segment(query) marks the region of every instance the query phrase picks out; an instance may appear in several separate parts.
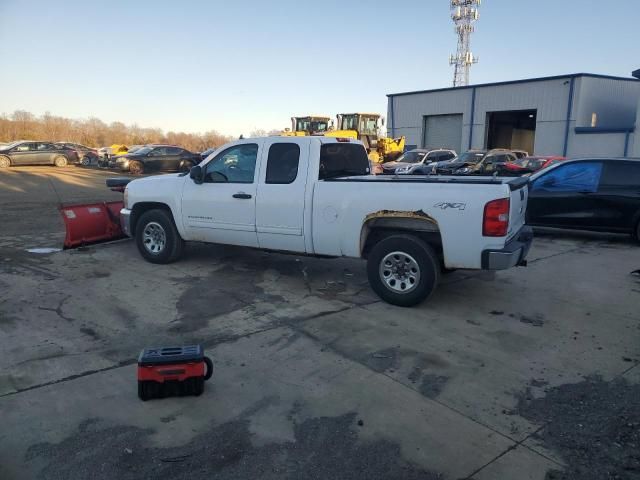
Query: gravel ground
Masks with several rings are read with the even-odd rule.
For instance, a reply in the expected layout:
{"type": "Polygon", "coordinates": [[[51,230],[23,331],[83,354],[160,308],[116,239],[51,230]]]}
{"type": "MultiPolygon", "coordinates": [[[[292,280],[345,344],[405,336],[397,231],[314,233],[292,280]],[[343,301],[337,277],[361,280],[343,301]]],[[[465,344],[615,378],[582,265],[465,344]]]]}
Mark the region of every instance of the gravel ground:
{"type": "Polygon", "coordinates": [[[563,385],[549,390],[544,398],[533,399],[527,392],[521,399],[516,411],[519,415],[544,426],[536,435],[547,447],[559,452],[568,466],[564,471],[551,471],[547,473],[547,480],[603,480],[607,479],[626,480],[640,479],[640,384],[630,384],[623,380],[605,382],[599,377],[590,377],[580,383],[563,385]]]}

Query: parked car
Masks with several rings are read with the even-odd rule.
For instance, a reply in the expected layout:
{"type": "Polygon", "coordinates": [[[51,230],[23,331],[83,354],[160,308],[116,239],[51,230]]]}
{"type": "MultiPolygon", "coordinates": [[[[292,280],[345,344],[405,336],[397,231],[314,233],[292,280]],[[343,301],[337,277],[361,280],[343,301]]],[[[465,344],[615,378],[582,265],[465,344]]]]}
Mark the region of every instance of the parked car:
{"type": "Polygon", "coordinates": [[[128,171],[135,174],[163,171],[167,172],[172,171],[187,171],[192,167],[200,163],[201,159],[200,155],[188,151],[180,147],[167,145],[149,145],[141,148],[132,153],[119,156],[116,162],[115,168],[124,171],[128,171]]]}
{"type": "Polygon", "coordinates": [[[473,166],[482,160],[488,153],[486,150],[470,150],[450,160],[432,163],[427,166],[428,173],[435,173],[447,175],[448,174],[453,174],[464,168],[473,166]]]}
{"type": "Polygon", "coordinates": [[[425,174],[420,172],[425,165],[429,163],[450,160],[456,157],[457,153],[453,150],[445,149],[438,149],[434,150],[424,149],[414,149],[404,153],[394,161],[382,164],[382,174],[425,174]]]}
{"type": "Polygon", "coordinates": [[[97,161],[99,157],[97,149],[91,148],[80,144],[69,142],[56,142],[56,145],[75,150],[79,159],[79,163],[84,166],[88,166],[97,161]]]}
{"type": "Polygon", "coordinates": [[[522,150],[515,149],[511,149],[511,152],[515,155],[517,159],[525,158],[526,157],[530,157],[529,152],[522,150]]]}
{"type": "Polygon", "coordinates": [[[630,233],[640,241],[640,159],[608,159],[585,159],[564,161],[534,174],[530,178],[530,196],[526,222],[531,225],[561,228],[609,232],[630,233]]]}
{"type": "Polygon", "coordinates": [[[515,154],[512,151],[503,149],[494,149],[487,152],[480,161],[472,165],[467,166],[457,170],[455,173],[462,174],[491,175],[498,171],[506,163],[514,162],[517,158],[515,154]]]}
{"type": "Polygon", "coordinates": [[[522,175],[534,173],[535,172],[546,168],[559,162],[566,160],[566,158],[561,156],[534,156],[530,157],[526,157],[504,164],[499,165],[498,169],[500,174],[522,175]]]}
{"type": "Polygon", "coordinates": [[[98,165],[102,167],[107,167],[109,161],[111,157],[120,155],[128,153],[128,148],[126,145],[118,144],[114,144],[109,147],[103,147],[98,149],[99,161],[98,165]]]}
{"type": "Polygon", "coordinates": [[[204,162],[192,168],[189,175],[165,175],[133,180],[126,186],[124,207],[119,214],[124,233],[135,238],[139,252],[149,262],[163,264],[178,260],[186,240],[235,245],[321,256],[365,258],[370,286],[384,300],[395,305],[412,306],[424,300],[434,291],[443,268],[484,269],[494,270],[507,269],[523,263],[532,241],[531,231],[524,223],[527,198],[527,178],[459,178],[453,183],[448,177],[372,176],[363,142],[343,138],[309,136],[305,137],[267,137],[244,139],[227,144],[204,162]]]}
{"type": "Polygon", "coordinates": [[[133,145],[128,148],[127,153],[120,153],[116,155],[111,156],[108,160],[106,166],[109,168],[117,168],[117,160],[124,156],[128,154],[132,154],[145,147],[151,145],[133,145]]]}
{"type": "Polygon", "coordinates": [[[78,156],[76,151],[63,146],[59,146],[51,142],[22,141],[18,141],[0,147],[0,168],[6,168],[10,166],[23,165],[37,165],[41,164],[52,165],[59,167],[63,167],[78,162],[78,156]]]}

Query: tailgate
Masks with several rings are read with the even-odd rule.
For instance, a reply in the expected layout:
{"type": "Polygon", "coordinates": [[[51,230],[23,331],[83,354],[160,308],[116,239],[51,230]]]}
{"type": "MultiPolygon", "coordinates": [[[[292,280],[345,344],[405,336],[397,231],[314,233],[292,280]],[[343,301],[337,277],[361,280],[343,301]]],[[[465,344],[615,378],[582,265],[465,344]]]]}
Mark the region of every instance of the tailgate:
{"type": "Polygon", "coordinates": [[[528,196],[528,177],[520,177],[509,181],[508,185],[510,189],[510,210],[508,239],[512,238],[525,224],[526,212],[528,196]]]}

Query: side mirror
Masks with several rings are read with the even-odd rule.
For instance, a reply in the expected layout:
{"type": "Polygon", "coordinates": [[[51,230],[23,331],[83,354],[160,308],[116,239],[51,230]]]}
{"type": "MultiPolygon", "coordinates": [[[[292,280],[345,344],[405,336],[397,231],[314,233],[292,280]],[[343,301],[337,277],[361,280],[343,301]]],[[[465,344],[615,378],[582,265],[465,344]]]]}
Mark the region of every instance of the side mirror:
{"type": "Polygon", "coordinates": [[[195,165],[197,166],[193,166],[190,170],[190,178],[197,184],[202,184],[203,182],[203,171],[201,166],[199,165],[195,165]]]}

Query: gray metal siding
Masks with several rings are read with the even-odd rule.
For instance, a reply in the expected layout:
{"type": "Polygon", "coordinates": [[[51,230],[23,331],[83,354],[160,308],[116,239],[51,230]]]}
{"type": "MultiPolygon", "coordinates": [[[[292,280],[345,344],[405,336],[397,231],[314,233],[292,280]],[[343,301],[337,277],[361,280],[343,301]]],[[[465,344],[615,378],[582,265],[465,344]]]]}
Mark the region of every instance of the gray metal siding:
{"type": "Polygon", "coordinates": [[[622,82],[609,79],[586,78],[580,78],[576,94],[576,110],[575,114],[576,126],[581,127],[590,127],[593,112],[597,114],[597,128],[628,128],[634,126],[640,95],[640,82],[622,82]]]}
{"type": "MultiPolygon", "coordinates": [[[[477,87],[474,118],[470,119],[473,88],[425,92],[389,97],[389,106],[393,102],[395,134],[407,136],[407,144],[422,145],[423,116],[450,114],[463,114],[462,141],[462,151],[467,150],[470,130],[473,129],[472,148],[483,148],[486,144],[486,124],[488,112],[533,109],[537,110],[537,121],[534,153],[541,155],[563,154],[567,121],[567,113],[572,77],[558,77],[543,80],[477,87]]],[[[623,153],[624,143],[620,141],[620,135],[578,135],[574,133],[575,127],[590,126],[592,111],[598,112],[598,127],[631,127],[635,123],[640,130],[640,82],[577,75],[574,79],[574,101],[569,123],[568,156],[586,155],[585,148],[600,152],[623,153]]],[[[636,132],[630,139],[629,155],[640,156],[640,133],[636,132]]]]}
{"type": "Polygon", "coordinates": [[[453,149],[457,152],[461,152],[462,142],[462,136],[463,114],[450,114],[448,115],[433,115],[424,117],[423,125],[423,138],[422,147],[427,148],[444,148],[453,149]]]}
{"type": "Polygon", "coordinates": [[[572,133],[570,140],[570,149],[568,155],[571,158],[588,157],[608,157],[606,156],[620,157],[624,156],[625,133],[597,134],[578,134],[572,133]]]}
{"type": "MultiPolygon", "coordinates": [[[[388,117],[390,122],[389,134],[392,130],[395,136],[406,135],[406,144],[422,145],[423,137],[423,117],[426,115],[463,114],[463,124],[468,126],[471,104],[471,89],[464,90],[441,92],[434,94],[420,94],[396,97],[389,97],[388,117]],[[393,109],[390,103],[393,102],[393,109]]],[[[462,135],[465,139],[465,130],[468,137],[468,129],[463,129],[462,135]]]]}

